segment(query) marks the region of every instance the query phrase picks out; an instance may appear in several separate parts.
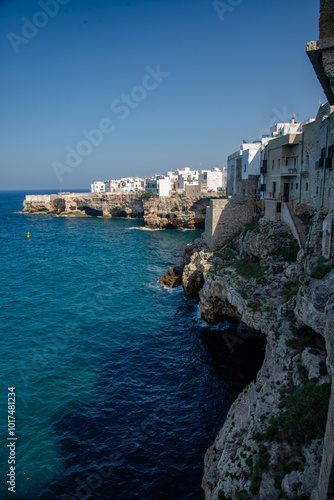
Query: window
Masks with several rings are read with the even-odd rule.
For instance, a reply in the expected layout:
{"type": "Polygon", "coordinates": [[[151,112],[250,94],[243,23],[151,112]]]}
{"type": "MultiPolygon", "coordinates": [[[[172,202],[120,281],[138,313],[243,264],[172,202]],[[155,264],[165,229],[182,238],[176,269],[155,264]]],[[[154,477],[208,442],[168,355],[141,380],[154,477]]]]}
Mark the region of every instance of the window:
{"type": "Polygon", "coordinates": [[[274,169],[275,163],[274,159],[273,161],[272,159],[272,169],[274,169]]]}
{"type": "Polygon", "coordinates": [[[286,165],[288,168],[289,163],[289,159],[287,156],[286,161],[286,165]]]}
{"type": "Polygon", "coordinates": [[[308,190],[309,184],[307,183],[306,182],[305,189],[307,192],[308,190]]]}
{"type": "Polygon", "coordinates": [[[293,160],[293,165],[294,169],[297,169],[298,165],[298,157],[294,157],[293,160]]]}
{"type": "Polygon", "coordinates": [[[275,194],[277,190],[277,183],[275,182],[273,182],[273,193],[275,194]]]}
{"type": "Polygon", "coordinates": [[[298,183],[296,183],[296,191],[298,188],[298,183]]]}
{"type": "Polygon", "coordinates": [[[245,173],[247,169],[247,165],[245,164],[244,164],[244,171],[245,173]]]}
{"type": "Polygon", "coordinates": [[[331,195],[331,188],[329,188],[328,191],[328,197],[332,196],[331,195]]]}
{"type": "Polygon", "coordinates": [[[281,160],[279,158],[278,160],[278,168],[280,168],[280,164],[281,160]]]}
{"type": "Polygon", "coordinates": [[[316,193],[317,195],[319,191],[319,187],[317,185],[316,189],[316,193]]]}

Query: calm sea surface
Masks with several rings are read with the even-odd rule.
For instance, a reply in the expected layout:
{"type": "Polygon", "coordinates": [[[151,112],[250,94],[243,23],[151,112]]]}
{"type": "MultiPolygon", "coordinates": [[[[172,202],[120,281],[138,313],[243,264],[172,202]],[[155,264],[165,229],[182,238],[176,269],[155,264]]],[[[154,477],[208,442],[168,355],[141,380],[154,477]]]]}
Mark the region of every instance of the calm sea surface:
{"type": "Polygon", "coordinates": [[[159,277],[172,265],[180,262],[184,246],[201,235],[201,231],[145,231],[142,220],[87,218],[62,218],[44,215],[28,215],[20,213],[25,192],[4,192],[0,194],[1,310],[0,376],[1,384],[0,413],[1,469],[0,498],[39,500],[59,499],[164,500],[204,499],[201,487],[204,454],[225,420],[228,409],[239,392],[254,378],[263,358],[263,339],[254,335],[231,355],[222,338],[224,330],[236,328],[226,322],[211,328],[200,319],[197,302],[185,300],[182,289],[168,290],[158,284],[159,277]],[[15,387],[16,398],[15,419],[15,452],[16,494],[8,492],[9,455],[7,395],[9,387],[15,387]]]}

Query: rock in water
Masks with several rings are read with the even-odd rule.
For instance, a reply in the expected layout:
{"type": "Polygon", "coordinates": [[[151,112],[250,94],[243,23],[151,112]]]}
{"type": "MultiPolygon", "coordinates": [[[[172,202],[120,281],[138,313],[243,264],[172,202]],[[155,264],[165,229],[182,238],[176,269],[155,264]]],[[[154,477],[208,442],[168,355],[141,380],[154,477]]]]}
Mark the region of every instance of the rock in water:
{"type": "Polygon", "coordinates": [[[170,288],[174,288],[178,287],[182,285],[182,276],[183,268],[180,266],[176,266],[174,267],[170,267],[165,275],[163,276],[159,279],[159,283],[166,286],[170,288]]]}

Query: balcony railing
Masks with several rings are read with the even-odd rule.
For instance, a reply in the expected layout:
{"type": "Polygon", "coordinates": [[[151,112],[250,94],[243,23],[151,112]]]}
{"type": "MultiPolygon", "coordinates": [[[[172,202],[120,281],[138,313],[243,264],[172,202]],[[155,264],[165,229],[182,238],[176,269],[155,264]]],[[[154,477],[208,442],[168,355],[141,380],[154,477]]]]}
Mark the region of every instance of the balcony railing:
{"type": "Polygon", "coordinates": [[[281,168],[281,175],[289,176],[292,175],[297,175],[297,169],[296,167],[284,166],[282,167],[281,168]]]}

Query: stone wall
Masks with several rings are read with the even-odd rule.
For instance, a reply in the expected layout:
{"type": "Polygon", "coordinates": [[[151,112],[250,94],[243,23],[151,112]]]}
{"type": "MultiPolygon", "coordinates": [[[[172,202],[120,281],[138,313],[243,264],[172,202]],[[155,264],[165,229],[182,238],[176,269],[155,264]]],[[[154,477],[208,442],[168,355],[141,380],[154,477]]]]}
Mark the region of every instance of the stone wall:
{"type": "Polygon", "coordinates": [[[310,42],[307,45],[307,53],[330,104],[334,106],[334,4],[332,0],[321,0],[319,28],[319,40],[310,42]]]}
{"type": "Polygon", "coordinates": [[[332,0],[321,0],[320,10],[319,31],[319,35],[320,39],[334,38],[334,4],[332,0]]]}
{"type": "Polygon", "coordinates": [[[245,195],[236,195],[231,197],[227,200],[211,200],[207,211],[207,215],[205,223],[205,231],[203,237],[206,244],[212,252],[220,248],[236,235],[245,224],[253,221],[256,214],[256,197],[255,193],[258,185],[258,176],[249,176],[247,187],[248,190],[245,195]]]}

